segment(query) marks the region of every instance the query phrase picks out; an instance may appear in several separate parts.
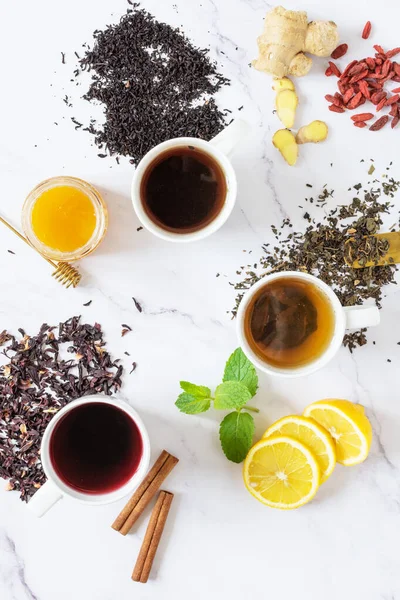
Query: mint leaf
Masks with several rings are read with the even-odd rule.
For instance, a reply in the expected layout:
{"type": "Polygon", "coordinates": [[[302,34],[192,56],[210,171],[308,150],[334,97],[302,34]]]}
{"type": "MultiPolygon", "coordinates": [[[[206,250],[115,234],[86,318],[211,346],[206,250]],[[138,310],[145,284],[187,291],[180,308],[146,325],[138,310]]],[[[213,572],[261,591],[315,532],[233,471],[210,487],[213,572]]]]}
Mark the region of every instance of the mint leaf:
{"type": "Polygon", "coordinates": [[[207,387],[203,386],[199,386],[195,384],[185,381],[181,381],[180,386],[184,391],[198,399],[209,398],[211,397],[211,390],[207,387]]]}
{"type": "Polygon", "coordinates": [[[210,407],[210,398],[202,398],[200,399],[188,393],[182,393],[178,398],[175,403],[175,404],[180,411],[187,414],[196,414],[207,411],[210,407]]]}
{"type": "Polygon", "coordinates": [[[252,444],[255,428],[253,417],[249,413],[235,411],[226,416],[221,423],[219,432],[220,436],[221,445],[224,453],[228,459],[236,463],[242,462],[245,458],[252,444]]]}
{"type": "Polygon", "coordinates": [[[214,405],[215,409],[238,409],[245,405],[252,397],[250,392],[246,386],[242,383],[234,381],[228,381],[221,384],[217,387],[215,394],[214,405]]]}
{"type": "Polygon", "coordinates": [[[251,396],[255,396],[258,386],[258,376],[255,367],[247,358],[241,348],[237,348],[231,355],[226,364],[223,379],[224,382],[231,381],[235,381],[242,382],[247,387],[251,394],[251,396]]]}

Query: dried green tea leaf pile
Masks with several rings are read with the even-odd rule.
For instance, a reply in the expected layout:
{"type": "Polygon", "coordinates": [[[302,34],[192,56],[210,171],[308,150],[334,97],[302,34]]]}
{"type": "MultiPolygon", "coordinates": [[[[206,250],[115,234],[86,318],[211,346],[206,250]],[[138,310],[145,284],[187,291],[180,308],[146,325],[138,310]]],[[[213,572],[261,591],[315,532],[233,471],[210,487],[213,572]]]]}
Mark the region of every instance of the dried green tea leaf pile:
{"type": "Polygon", "coordinates": [[[123,369],[118,360],[113,361],[106,350],[101,325],[82,324],[79,317],[74,317],[54,328],[44,323],[36,336],[30,337],[20,328],[21,340],[5,332],[0,333],[0,345],[6,345],[2,352],[9,360],[8,364],[0,367],[0,478],[8,479],[7,490],[19,490],[21,499],[27,501],[46,480],[40,460],[40,445],[45,428],[55,413],[69,402],[82,396],[99,393],[110,395],[121,387],[121,377],[123,369]],[[60,355],[65,351],[72,356],[67,361],[60,355]]]}
{"type": "MultiPolygon", "coordinates": [[[[209,57],[207,50],[194,47],[181,31],[158,21],[136,3],[130,2],[131,6],[118,24],[108,26],[104,31],[94,31],[95,42],[92,49],[87,50],[75,75],[79,76],[80,70],[90,72],[92,81],[84,98],[89,101],[99,102],[104,106],[105,120],[104,125],[91,123],[86,129],[95,136],[95,142],[102,151],[101,157],[106,157],[107,153],[131,157],[131,162],[136,164],[152,147],[168,139],[184,136],[197,137],[208,140],[224,129],[226,113],[218,108],[214,96],[224,86],[229,84],[229,80],[221,75],[209,57]]],[[[76,128],[81,127],[80,123],[76,122],[76,128]]]]}
{"type": "MultiPolygon", "coordinates": [[[[245,291],[267,274],[282,271],[303,271],[317,276],[330,286],[337,294],[343,306],[359,305],[372,298],[380,309],[383,295],[383,288],[388,284],[395,283],[395,265],[354,269],[346,263],[346,253],[376,262],[386,254],[388,248],[384,240],[367,243],[365,236],[376,234],[383,223],[382,216],[389,213],[394,206],[391,200],[400,187],[400,182],[389,177],[385,182],[374,181],[373,188],[363,190],[361,184],[357,184],[350,190],[357,193],[350,205],[337,207],[331,210],[318,222],[305,212],[304,217],[310,224],[304,232],[294,232],[292,224],[288,218],[284,220],[279,230],[273,224],[272,229],[277,241],[276,245],[267,244],[263,245],[264,254],[257,263],[242,268],[236,273],[246,275],[242,281],[230,284],[239,292],[232,315],[236,316],[237,310],[245,291]],[[351,238],[351,247],[345,244],[351,238]]],[[[346,334],[344,344],[352,351],[355,347],[366,343],[365,330],[346,334]]],[[[327,198],[333,194],[326,189],[317,199],[317,206],[325,207],[327,198]]],[[[397,222],[395,229],[400,228],[397,222]]]]}

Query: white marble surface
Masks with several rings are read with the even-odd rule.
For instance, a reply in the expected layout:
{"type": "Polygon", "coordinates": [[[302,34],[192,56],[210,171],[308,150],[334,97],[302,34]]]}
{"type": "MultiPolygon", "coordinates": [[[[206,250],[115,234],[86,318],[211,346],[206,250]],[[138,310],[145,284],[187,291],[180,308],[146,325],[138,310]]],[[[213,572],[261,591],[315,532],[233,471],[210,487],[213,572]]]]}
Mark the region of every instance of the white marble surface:
{"type": "MultiPolygon", "coordinates": [[[[144,1],[143,5],[161,19],[183,27],[198,45],[209,45],[233,83],[222,100],[234,111],[244,103],[242,114],[253,126],[253,135],[239,148],[233,159],[239,182],[239,200],[230,221],[212,238],[191,246],[169,245],[140,230],[129,199],[132,166],[98,158],[88,133],[75,132],[69,117],[84,114],[86,104],[77,102],[73,113],[60,100],[65,93],[78,97],[81,90],[69,82],[74,60],[73,51],[90,38],[93,30],[115,20],[127,9],[124,0],[70,0],[66,2],[19,0],[0,4],[2,73],[0,154],[1,212],[18,225],[23,197],[40,180],[56,174],[72,174],[91,181],[104,193],[111,215],[110,231],[101,249],[82,263],[86,283],[74,291],[66,291],[51,279],[47,265],[4,228],[0,233],[0,330],[22,326],[33,333],[44,320],[53,323],[79,313],[104,325],[111,352],[120,357],[126,349],[139,364],[136,373],[125,376],[123,393],[144,418],[150,432],[154,458],[164,446],[181,459],[165,486],[177,495],[149,584],[140,587],[129,579],[145,529],[145,518],[135,532],[123,539],[109,527],[121,504],[92,509],[65,499],[41,520],[35,520],[15,494],[0,490],[0,599],[7,600],[113,600],[169,598],[265,598],[313,600],[387,600],[400,599],[399,556],[400,499],[399,382],[400,329],[399,296],[394,285],[384,303],[381,326],[369,335],[375,342],[351,355],[344,348],[328,368],[306,379],[284,381],[262,377],[256,402],[261,411],[257,418],[257,434],[275,419],[323,397],[345,397],[366,405],[376,434],[369,460],[357,469],[338,468],[309,506],[289,513],[270,510],[257,503],[243,488],[240,466],[228,463],[220,451],[217,432],[220,414],[212,413],[197,417],[182,416],[174,406],[181,377],[214,387],[219,382],[226,358],[236,346],[234,324],[225,312],[233,305],[234,292],[228,284],[239,265],[247,261],[246,249],[258,257],[262,242],[271,240],[270,226],[289,214],[296,227],[305,226],[298,206],[309,192],[304,183],[335,188],[332,204],[349,201],[348,185],[367,180],[367,163],[359,163],[362,158],[375,158],[378,176],[399,151],[399,132],[388,130],[375,134],[353,128],[347,117],[329,114],[323,96],[334,89],[334,83],[322,76],[326,61],[316,61],[312,74],[298,84],[301,100],[298,123],[324,117],[331,127],[330,139],[325,145],[303,147],[297,168],[288,169],[271,145],[271,134],[280,125],[272,112],[273,97],[268,77],[247,68],[256,51],[255,40],[269,5],[262,0],[204,0],[144,1]],[[121,340],[120,323],[130,323],[134,331],[121,340]],[[146,309],[139,315],[131,301],[134,294],[146,309]],[[66,52],[67,66],[61,65],[61,51],[66,52]]],[[[399,7],[393,0],[365,0],[361,3],[287,0],[287,7],[308,9],[310,18],[331,18],[339,24],[342,40],[351,42],[350,58],[367,54],[375,42],[390,47],[399,45],[399,7]],[[373,21],[374,33],[369,43],[360,40],[360,31],[367,18],[373,21]]],[[[398,157],[392,172],[399,175],[398,157]]]]}

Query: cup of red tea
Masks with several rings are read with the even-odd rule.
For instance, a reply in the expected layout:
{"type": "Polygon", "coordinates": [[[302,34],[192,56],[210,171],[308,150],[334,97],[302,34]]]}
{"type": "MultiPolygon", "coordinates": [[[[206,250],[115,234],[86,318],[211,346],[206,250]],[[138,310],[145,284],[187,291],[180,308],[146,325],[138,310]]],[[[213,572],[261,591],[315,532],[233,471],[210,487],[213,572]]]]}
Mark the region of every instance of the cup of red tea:
{"type": "Polygon", "coordinates": [[[118,500],[136,488],[141,482],[148,470],[150,458],[150,442],[145,426],[136,411],[126,402],[101,395],[94,395],[75,400],[60,410],[49,423],[43,436],[41,447],[41,457],[43,468],[48,480],[35,494],[27,505],[37,516],[41,516],[63,496],[69,496],[83,503],[94,505],[107,504],[118,500]]]}
{"type": "Polygon", "coordinates": [[[191,137],[174,138],[157,145],[146,154],[137,166],[132,183],[131,195],[134,208],[139,219],[144,227],[159,238],[174,242],[190,242],[202,239],[217,231],[226,221],[231,213],[235,204],[237,192],[237,183],[234,169],[228,157],[251,128],[244,120],[235,120],[215,137],[209,141],[191,137]]]}

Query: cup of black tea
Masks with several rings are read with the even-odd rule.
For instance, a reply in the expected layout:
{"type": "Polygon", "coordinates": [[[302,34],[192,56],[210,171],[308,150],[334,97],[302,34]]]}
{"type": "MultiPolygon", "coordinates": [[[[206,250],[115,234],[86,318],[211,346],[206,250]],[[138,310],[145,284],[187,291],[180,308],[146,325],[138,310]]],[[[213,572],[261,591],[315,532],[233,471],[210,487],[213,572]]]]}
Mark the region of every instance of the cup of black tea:
{"type": "Polygon", "coordinates": [[[232,211],[236,201],[237,189],[236,174],[228,157],[250,128],[243,120],[236,120],[210,141],[187,137],[171,139],[156,146],[145,155],[136,168],[132,184],[132,202],[137,215],[143,226],[155,235],[167,241],[180,242],[189,242],[205,238],[215,232],[225,223],[232,211]]]}
{"type": "Polygon", "coordinates": [[[237,331],[240,345],[247,356],[258,368],[272,375],[284,377],[297,377],[311,374],[326,365],[335,355],[341,346],[346,329],[356,329],[378,325],[381,318],[377,306],[362,307],[358,306],[343,308],[333,290],[318,278],[302,272],[281,272],[265,276],[246,292],[239,307],[237,318],[237,331]]]}
{"type": "Polygon", "coordinates": [[[150,444],[147,432],[143,423],[136,411],[127,402],[100,395],[94,395],[75,400],[61,409],[53,418],[48,425],[43,436],[41,447],[41,457],[43,468],[48,480],[35,494],[27,505],[37,516],[41,516],[60,499],[65,495],[85,503],[95,505],[110,503],[120,499],[138,486],[146,474],[149,466],[150,456],[150,444]]]}

